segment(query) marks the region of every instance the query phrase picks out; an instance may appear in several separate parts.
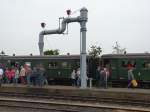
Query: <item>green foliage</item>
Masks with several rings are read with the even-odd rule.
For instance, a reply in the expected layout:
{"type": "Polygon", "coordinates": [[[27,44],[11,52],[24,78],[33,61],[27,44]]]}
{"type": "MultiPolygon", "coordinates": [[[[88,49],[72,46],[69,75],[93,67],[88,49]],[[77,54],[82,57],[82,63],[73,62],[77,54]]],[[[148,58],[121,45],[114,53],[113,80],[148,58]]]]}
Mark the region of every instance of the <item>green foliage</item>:
{"type": "Polygon", "coordinates": [[[44,55],[59,55],[59,50],[57,49],[53,50],[48,50],[44,51],[44,55]]]}
{"type": "Polygon", "coordinates": [[[88,50],[89,54],[90,55],[94,58],[98,58],[96,57],[100,56],[101,52],[102,52],[102,50],[100,46],[92,45],[90,48],[89,52],[88,50]]]}

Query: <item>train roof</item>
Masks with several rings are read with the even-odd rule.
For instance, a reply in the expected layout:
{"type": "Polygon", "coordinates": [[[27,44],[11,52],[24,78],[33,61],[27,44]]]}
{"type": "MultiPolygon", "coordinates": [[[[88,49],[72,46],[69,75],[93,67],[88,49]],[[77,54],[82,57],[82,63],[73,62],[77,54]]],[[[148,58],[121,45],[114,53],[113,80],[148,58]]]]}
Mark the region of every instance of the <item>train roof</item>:
{"type": "Polygon", "coordinates": [[[105,54],[100,57],[103,59],[115,59],[128,58],[132,59],[139,58],[150,59],[150,53],[129,53],[125,54],[105,54]]]}
{"type": "MultiPolygon", "coordinates": [[[[45,56],[35,55],[34,56],[32,55],[33,56],[28,55],[30,56],[24,55],[20,56],[0,56],[0,59],[5,59],[9,60],[10,59],[11,60],[12,59],[16,60],[14,59],[25,59],[23,60],[28,59],[80,59],[80,55],[43,55],[45,56]]],[[[88,59],[90,56],[87,56],[88,59]]]]}

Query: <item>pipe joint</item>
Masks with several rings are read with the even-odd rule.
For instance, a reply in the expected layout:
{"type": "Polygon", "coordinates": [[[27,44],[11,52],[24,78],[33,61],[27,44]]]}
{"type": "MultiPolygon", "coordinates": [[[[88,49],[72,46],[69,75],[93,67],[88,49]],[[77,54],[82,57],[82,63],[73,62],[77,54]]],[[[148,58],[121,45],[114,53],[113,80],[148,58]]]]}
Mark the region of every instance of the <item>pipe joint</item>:
{"type": "Polygon", "coordinates": [[[38,34],[40,35],[44,35],[45,34],[44,31],[42,31],[38,34]]]}
{"type": "Polygon", "coordinates": [[[78,22],[87,22],[88,19],[81,16],[77,19],[79,19],[78,22]]]}
{"type": "Polygon", "coordinates": [[[80,11],[80,15],[81,19],[80,17],[80,22],[84,22],[83,21],[87,22],[88,19],[87,14],[88,10],[86,8],[82,8],[80,11]]]}
{"type": "Polygon", "coordinates": [[[80,30],[81,32],[86,31],[87,31],[86,27],[82,27],[80,30]]]}

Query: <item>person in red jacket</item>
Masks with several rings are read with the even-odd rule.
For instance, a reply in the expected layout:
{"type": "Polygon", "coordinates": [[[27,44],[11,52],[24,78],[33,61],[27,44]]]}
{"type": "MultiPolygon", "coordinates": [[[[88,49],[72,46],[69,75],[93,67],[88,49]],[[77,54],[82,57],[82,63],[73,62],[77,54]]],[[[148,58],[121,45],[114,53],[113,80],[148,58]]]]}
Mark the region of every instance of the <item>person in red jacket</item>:
{"type": "Polygon", "coordinates": [[[6,68],[5,73],[6,79],[6,83],[8,83],[8,85],[11,81],[11,76],[10,71],[11,69],[10,68],[6,68]]]}

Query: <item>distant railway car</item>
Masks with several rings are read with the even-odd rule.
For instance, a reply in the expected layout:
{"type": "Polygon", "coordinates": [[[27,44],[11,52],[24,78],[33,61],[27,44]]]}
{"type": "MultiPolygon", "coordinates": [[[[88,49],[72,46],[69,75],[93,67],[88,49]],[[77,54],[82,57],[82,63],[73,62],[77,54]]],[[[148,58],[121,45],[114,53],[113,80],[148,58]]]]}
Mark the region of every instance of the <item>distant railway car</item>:
{"type": "Polygon", "coordinates": [[[150,55],[149,53],[143,54],[145,53],[135,53],[133,54],[110,54],[102,55],[101,59],[104,66],[108,66],[110,68],[111,76],[111,80],[113,85],[127,87],[128,76],[127,69],[127,65],[130,64],[134,67],[133,72],[135,78],[138,82],[138,86],[141,87],[149,87],[150,89],[150,55]]]}
{"type": "MultiPolygon", "coordinates": [[[[51,83],[58,84],[62,84],[69,83],[70,81],[71,76],[70,75],[73,69],[76,69],[80,67],[80,56],[78,55],[58,55],[56,56],[0,56],[0,64],[5,67],[9,67],[14,66],[16,65],[20,67],[22,65],[27,64],[32,67],[31,68],[35,67],[39,64],[42,64],[44,67],[46,71],[46,76],[50,84],[51,83]]],[[[87,70],[88,75],[93,73],[90,73],[89,71],[89,67],[88,65],[91,65],[89,59],[90,61],[90,56],[87,56],[87,70]]],[[[92,71],[91,69],[90,71],[92,71]]]]}

